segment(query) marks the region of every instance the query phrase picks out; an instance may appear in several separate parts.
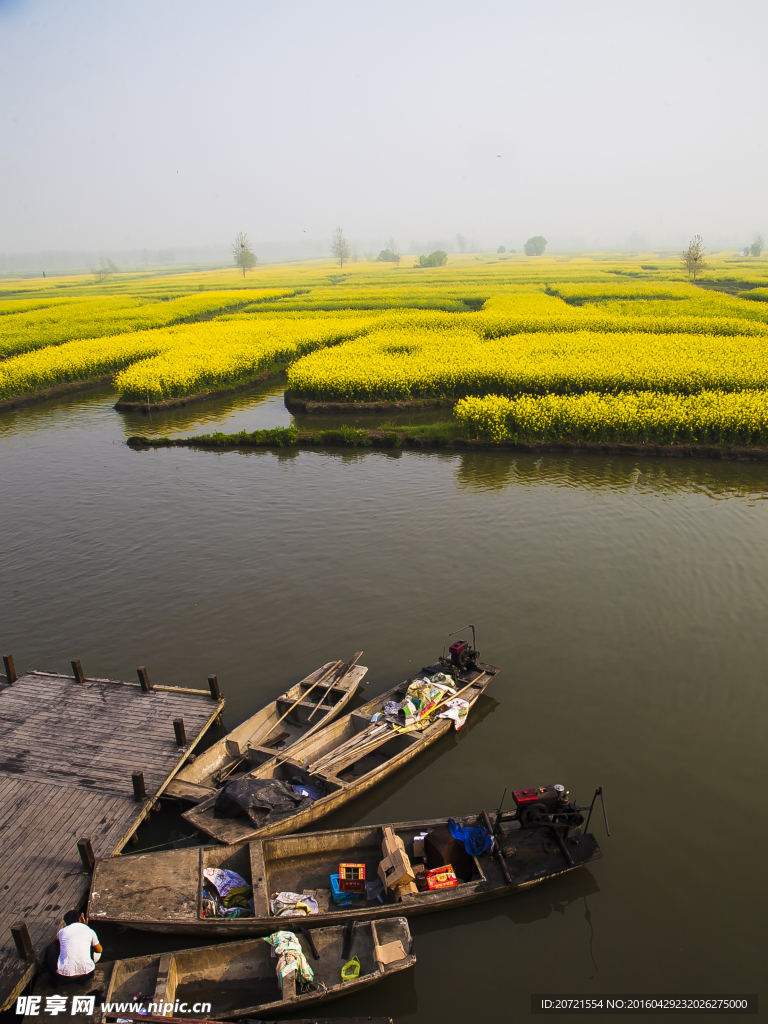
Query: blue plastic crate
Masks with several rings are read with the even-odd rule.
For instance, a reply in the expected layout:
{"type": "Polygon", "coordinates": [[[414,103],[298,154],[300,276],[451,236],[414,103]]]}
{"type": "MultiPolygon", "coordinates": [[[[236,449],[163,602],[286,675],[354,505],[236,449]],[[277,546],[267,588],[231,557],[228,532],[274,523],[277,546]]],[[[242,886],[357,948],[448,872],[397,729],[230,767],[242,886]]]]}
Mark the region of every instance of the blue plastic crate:
{"type": "Polygon", "coordinates": [[[366,898],[364,893],[353,893],[341,891],[339,887],[339,874],[330,874],[330,881],[334,903],[338,906],[344,906],[361,902],[365,902],[366,898]]]}

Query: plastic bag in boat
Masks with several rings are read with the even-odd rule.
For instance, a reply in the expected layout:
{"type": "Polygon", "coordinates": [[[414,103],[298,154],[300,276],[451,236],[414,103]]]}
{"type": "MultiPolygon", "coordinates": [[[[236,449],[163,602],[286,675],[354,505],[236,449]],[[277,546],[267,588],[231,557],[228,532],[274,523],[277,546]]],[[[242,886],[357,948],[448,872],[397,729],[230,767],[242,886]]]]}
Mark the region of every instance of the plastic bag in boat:
{"type": "Polygon", "coordinates": [[[448,826],[451,836],[463,845],[470,856],[480,856],[493,846],[494,839],[485,827],[462,827],[451,817],[448,822],[448,826]]]}
{"type": "Polygon", "coordinates": [[[246,816],[258,827],[281,820],[311,805],[314,800],[309,796],[302,796],[296,793],[291,785],[277,780],[247,777],[229,782],[217,795],[214,805],[214,816],[219,817],[229,817],[246,816]]]}
{"type": "Polygon", "coordinates": [[[455,697],[448,701],[442,706],[446,709],[438,715],[438,718],[445,718],[454,720],[456,732],[464,726],[468,713],[470,705],[467,701],[459,697],[455,697]]]}

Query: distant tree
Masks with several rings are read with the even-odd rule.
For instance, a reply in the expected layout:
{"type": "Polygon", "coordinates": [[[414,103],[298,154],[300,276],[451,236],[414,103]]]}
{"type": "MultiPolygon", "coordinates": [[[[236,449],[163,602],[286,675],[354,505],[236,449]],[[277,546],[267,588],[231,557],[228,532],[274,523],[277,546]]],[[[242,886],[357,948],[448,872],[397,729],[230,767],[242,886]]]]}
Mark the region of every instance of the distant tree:
{"type": "Polygon", "coordinates": [[[501,245],[497,248],[497,253],[504,253],[507,251],[506,250],[505,246],[501,245]]]}
{"type": "Polygon", "coordinates": [[[702,237],[697,234],[690,242],[688,248],[681,253],[681,259],[688,271],[689,279],[695,282],[697,273],[706,268],[706,264],[704,259],[705,249],[702,237]]]}
{"type": "Polygon", "coordinates": [[[511,254],[516,253],[516,249],[512,248],[511,248],[506,251],[511,254]]]}
{"type": "Polygon", "coordinates": [[[115,273],[118,272],[118,269],[111,259],[102,257],[101,256],[98,268],[92,268],[92,272],[98,281],[102,282],[115,273]]]}
{"type": "Polygon", "coordinates": [[[466,250],[467,246],[467,241],[464,235],[460,233],[457,233],[456,238],[459,247],[459,251],[463,254],[466,250]]]}
{"type": "Polygon", "coordinates": [[[546,239],[542,236],[533,236],[527,240],[524,246],[525,253],[529,256],[539,256],[543,254],[548,243],[546,239]]]}
{"type": "Polygon", "coordinates": [[[750,247],[750,254],[756,257],[760,257],[765,246],[764,240],[758,232],[754,237],[753,241],[750,247]]]}
{"type": "Polygon", "coordinates": [[[337,227],[333,235],[331,243],[331,253],[339,261],[339,265],[343,268],[344,262],[350,258],[350,246],[343,234],[342,227],[337,227]]]}
{"type": "Polygon", "coordinates": [[[242,270],[244,278],[246,274],[246,271],[251,269],[257,264],[257,258],[251,248],[248,239],[247,234],[243,232],[238,232],[232,245],[232,251],[235,266],[242,270]]]}
{"type": "Polygon", "coordinates": [[[401,257],[401,255],[389,248],[381,250],[376,260],[380,262],[392,262],[399,264],[401,257]]]}
{"type": "Polygon", "coordinates": [[[353,263],[357,263],[359,260],[359,254],[356,245],[352,245],[351,254],[350,258],[353,263]]]}
{"type": "Polygon", "coordinates": [[[437,250],[428,255],[423,255],[419,256],[418,261],[414,266],[421,267],[436,267],[446,265],[448,257],[447,252],[441,250],[437,250]]]}

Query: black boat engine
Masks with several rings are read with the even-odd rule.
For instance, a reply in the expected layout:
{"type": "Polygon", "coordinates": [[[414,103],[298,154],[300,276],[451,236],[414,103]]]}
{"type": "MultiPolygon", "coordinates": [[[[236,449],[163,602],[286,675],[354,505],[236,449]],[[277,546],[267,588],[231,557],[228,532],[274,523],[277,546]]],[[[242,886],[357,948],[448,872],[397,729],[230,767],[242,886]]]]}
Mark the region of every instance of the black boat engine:
{"type": "Polygon", "coordinates": [[[512,795],[516,805],[518,819],[523,828],[542,826],[557,824],[569,827],[578,827],[584,823],[584,817],[579,806],[570,802],[569,794],[562,785],[552,785],[515,791],[512,795]]]}
{"type": "Polygon", "coordinates": [[[471,667],[475,669],[479,653],[471,647],[467,641],[458,641],[449,646],[449,652],[451,662],[459,672],[471,667]]]}
{"type": "Polygon", "coordinates": [[[476,669],[479,656],[476,646],[475,627],[471,624],[466,627],[448,634],[449,637],[468,629],[472,629],[472,646],[467,640],[455,641],[449,648],[450,659],[440,659],[455,668],[457,673],[469,669],[476,669]]]}

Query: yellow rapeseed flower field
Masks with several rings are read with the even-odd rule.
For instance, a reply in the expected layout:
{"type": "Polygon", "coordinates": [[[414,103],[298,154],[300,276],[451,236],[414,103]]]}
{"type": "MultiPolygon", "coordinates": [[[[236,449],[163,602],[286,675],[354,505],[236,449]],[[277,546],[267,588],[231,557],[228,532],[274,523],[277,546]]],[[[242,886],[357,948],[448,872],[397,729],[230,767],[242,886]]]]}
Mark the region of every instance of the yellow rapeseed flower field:
{"type": "Polygon", "coordinates": [[[288,386],[293,394],[316,400],[357,401],[463,397],[468,395],[573,394],[595,391],[610,393],[644,390],[691,394],[710,389],[733,391],[768,387],[768,347],[758,339],[742,335],[619,333],[588,331],[553,331],[485,337],[464,328],[462,318],[451,328],[435,325],[434,329],[410,327],[401,317],[401,325],[372,330],[368,335],[306,356],[288,368],[288,386]]]}
{"type": "Polygon", "coordinates": [[[169,398],[224,389],[244,383],[271,366],[283,365],[292,359],[319,346],[354,337],[370,328],[370,317],[310,319],[264,316],[210,322],[149,332],[162,346],[154,357],[135,362],[116,376],[115,385],[124,400],[147,400],[155,402],[169,398]]]}
{"type": "Polygon", "coordinates": [[[740,392],[704,391],[694,395],[672,395],[649,391],[608,395],[591,392],[576,396],[547,395],[510,398],[503,396],[471,397],[457,403],[453,413],[469,436],[485,437],[494,440],[563,440],[574,441],[764,445],[768,444],[768,395],[763,391],[740,392]]]}
{"type": "Polygon", "coordinates": [[[249,381],[269,367],[288,366],[289,389],[309,399],[343,401],[445,397],[508,404],[482,413],[500,429],[522,429],[509,411],[509,401],[534,433],[550,420],[564,430],[591,430],[594,436],[677,436],[672,428],[676,422],[686,436],[762,438],[763,398],[768,386],[768,262],[715,253],[700,286],[690,283],[677,255],[642,254],[625,258],[605,254],[541,257],[496,253],[450,256],[446,267],[418,270],[408,257],[399,266],[362,261],[339,268],[329,260],[258,268],[244,280],[233,270],[119,274],[98,285],[85,277],[0,282],[0,401],[71,381],[88,381],[116,374],[115,384],[127,400],[150,401],[227,389],[249,381]]]}
{"type": "MultiPolygon", "coordinates": [[[[160,327],[190,318],[220,313],[255,301],[281,297],[290,293],[283,290],[245,294],[241,291],[211,292],[189,295],[167,301],[150,301],[128,296],[111,296],[92,298],[71,298],[45,304],[42,308],[25,308],[0,317],[0,358],[80,338],[95,338],[160,327]]],[[[10,305],[17,307],[21,305],[18,301],[10,305]]],[[[1,303],[0,311],[7,305],[1,303]]]]}

